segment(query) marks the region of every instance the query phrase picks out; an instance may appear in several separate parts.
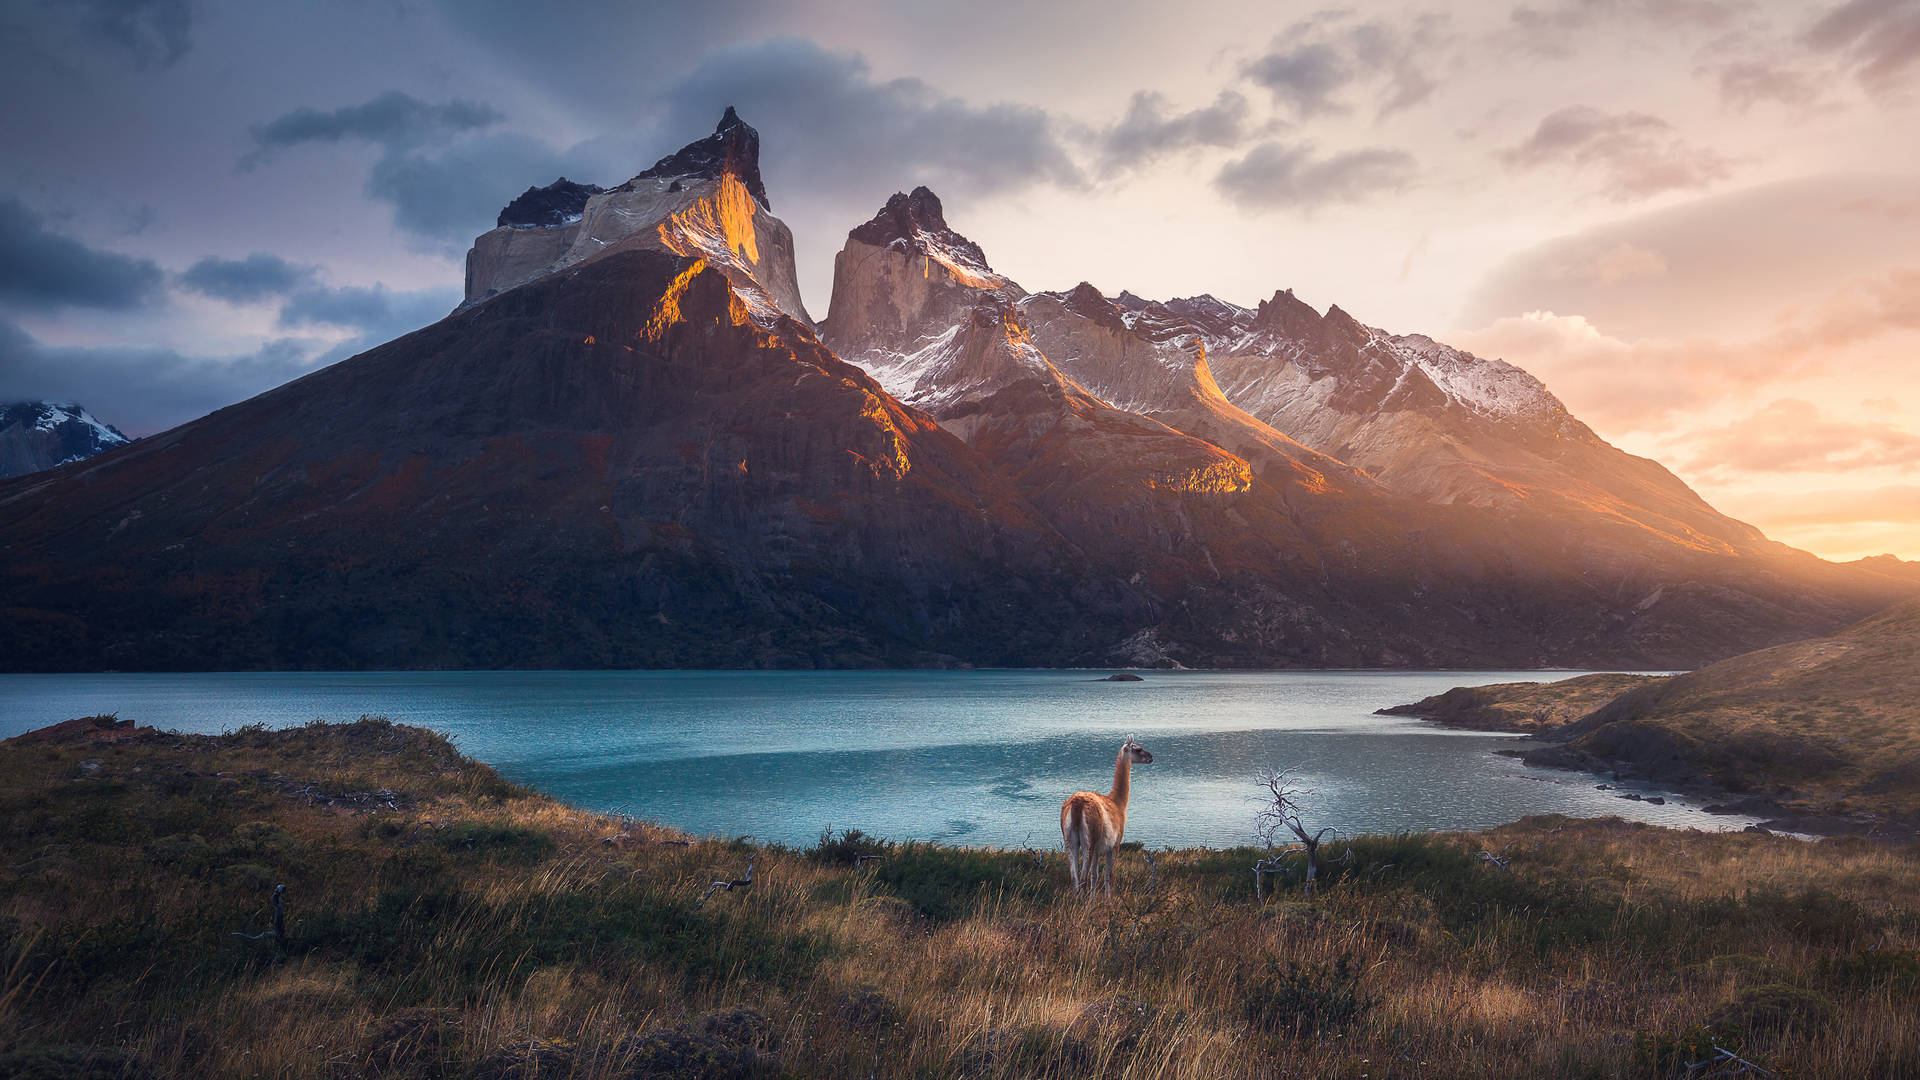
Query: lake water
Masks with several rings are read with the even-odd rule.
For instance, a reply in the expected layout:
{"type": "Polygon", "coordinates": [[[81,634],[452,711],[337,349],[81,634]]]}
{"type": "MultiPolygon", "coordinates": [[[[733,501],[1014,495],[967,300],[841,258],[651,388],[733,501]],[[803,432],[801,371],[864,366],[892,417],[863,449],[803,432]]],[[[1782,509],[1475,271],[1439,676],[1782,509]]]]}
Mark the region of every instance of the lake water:
{"type": "Polygon", "coordinates": [[[1059,802],[1076,789],[1107,791],[1117,746],[1131,733],[1156,759],[1135,769],[1126,838],[1155,846],[1230,846],[1250,842],[1257,774],[1275,766],[1297,771],[1307,789],[1308,821],[1356,833],[1488,827],[1531,814],[1611,815],[1675,826],[1739,829],[1754,818],[1708,815],[1687,799],[1653,807],[1597,789],[1598,776],[1530,768],[1495,751],[1514,745],[1513,736],[1452,731],[1372,712],[1462,685],[1572,678],[1569,672],[1148,672],[1141,683],[1097,682],[1096,673],[1057,671],[245,673],[0,676],[0,738],[77,716],[108,712],[162,728],[211,733],[257,722],[278,726],[379,715],[449,733],[463,750],[513,778],[580,807],[626,813],[702,833],[808,844],[828,825],[893,838],[995,846],[1057,846],[1059,802]]]}

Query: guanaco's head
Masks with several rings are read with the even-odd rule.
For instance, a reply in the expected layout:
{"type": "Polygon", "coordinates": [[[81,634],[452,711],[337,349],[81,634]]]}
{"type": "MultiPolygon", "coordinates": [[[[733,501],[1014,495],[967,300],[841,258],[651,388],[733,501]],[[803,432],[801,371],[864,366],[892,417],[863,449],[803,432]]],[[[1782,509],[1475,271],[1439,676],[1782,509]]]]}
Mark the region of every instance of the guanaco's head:
{"type": "Polygon", "coordinates": [[[1122,753],[1126,755],[1128,761],[1137,764],[1149,764],[1153,762],[1153,755],[1143,747],[1130,738],[1123,744],[1122,753]]]}

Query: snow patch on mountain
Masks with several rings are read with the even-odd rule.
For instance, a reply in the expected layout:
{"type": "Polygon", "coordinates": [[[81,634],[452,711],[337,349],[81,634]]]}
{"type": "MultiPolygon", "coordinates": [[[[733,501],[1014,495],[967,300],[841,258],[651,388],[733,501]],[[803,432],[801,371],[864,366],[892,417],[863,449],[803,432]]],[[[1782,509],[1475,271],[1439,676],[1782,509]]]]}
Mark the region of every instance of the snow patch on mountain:
{"type": "Polygon", "coordinates": [[[0,477],[23,475],[83,460],[132,441],[116,428],[100,421],[77,403],[28,401],[0,406],[0,477]]]}

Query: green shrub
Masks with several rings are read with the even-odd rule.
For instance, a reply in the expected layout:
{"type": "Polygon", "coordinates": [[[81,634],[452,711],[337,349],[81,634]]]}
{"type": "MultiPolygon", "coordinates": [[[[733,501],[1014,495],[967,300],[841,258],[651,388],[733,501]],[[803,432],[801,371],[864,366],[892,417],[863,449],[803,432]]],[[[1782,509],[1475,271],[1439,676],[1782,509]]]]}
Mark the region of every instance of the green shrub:
{"type": "Polygon", "coordinates": [[[1834,1003],[1822,994],[1790,985],[1774,983],[1743,990],[1732,1000],[1714,1011],[1710,1025],[1714,1030],[1732,1033],[1775,1034],[1790,1029],[1806,1032],[1832,1021],[1838,1013],[1834,1003]]]}
{"type": "Polygon", "coordinates": [[[1260,1029],[1302,1038],[1345,1033],[1359,1028],[1378,1005],[1380,999],[1366,991],[1358,968],[1350,954],[1343,954],[1330,964],[1305,964],[1289,960],[1284,967],[1274,960],[1262,979],[1243,989],[1244,1008],[1248,1021],[1260,1029]]]}
{"type": "Polygon", "coordinates": [[[1026,904],[1051,896],[1057,888],[1042,866],[1023,854],[945,847],[936,844],[914,843],[894,847],[885,862],[878,863],[877,880],[908,903],[923,917],[935,923],[956,920],[972,913],[984,897],[1026,904]]]}
{"type": "Polygon", "coordinates": [[[887,856],[893,849],[893,845],[877,838],[869,837],[857,829],[847,829],[836,834],[830,827],[821,833],[815,846],[806,852],[813,861],[826,865],[857,865],[862,857],[887,856]]]}
{"type": "Polygon", "coordinates": [[[1920,993],[1920,951],[1894,948],[1861,949],[1851,954],[1826,958],[1821,965],[1822,978],[1831,985],[1856,990],[1892,989],[1895,993],[1910,995],[1920,993]]]}
{"type": "Polygon", "coordinates": [[[433,833],[433,842],[453,855],[474,854],[489,860],[520,865],[531,865],[541,862],[555,850],[556,844],[546,832],[499,823],[467,820],[456,822],[433,833]]]}

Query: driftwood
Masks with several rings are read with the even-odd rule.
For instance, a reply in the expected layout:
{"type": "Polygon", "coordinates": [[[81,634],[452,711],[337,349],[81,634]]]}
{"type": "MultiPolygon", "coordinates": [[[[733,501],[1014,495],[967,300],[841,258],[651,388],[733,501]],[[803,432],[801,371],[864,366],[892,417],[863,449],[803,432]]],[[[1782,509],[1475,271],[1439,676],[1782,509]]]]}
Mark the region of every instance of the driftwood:
{"type": "Polygon", "coordinates": [[[696,907],[703,906],[706,901],[717,891],[723,890],[730,891],[736,888],[747,888],[751,886],[754,861],[751,857],[748,866],[743,876],[737,879],[725,879],[712,881],[707,891],[701,898],[696,907]]]}
{"type": "Polygon", "coordinates": [[[249,940],[259,940],[268,936],[274,937],[277,945],[284,945],[286,940],[284,902],[285,884],[276,884],[272,894],[272,929],[256,934],[250,934],[234,931],[233,935],[249,940]]]}
{"type": "Polygon", "coordinates": [[[1491,864],[1502,871],[1510,871],[1511,856],[1497,855],[1489,850],[1482,850],[1477,853],[1477,858],[1491,864]]]}
{"type": "Polygon", "coordinates": [[[862,868],[869,862],[885,861],[886,855],[857,854],[855,857],[856,869],[862,868]]]}
{"type": "Polygon", "coordinates": [[[1700,1080],[1717,1080],[1736,1077],[1756,1077],[1762,1080],[1782,1080],[1779,1074],[1766,1069],[1718,1045],[1717,1039],[1710,1039],[1712,1053],[1700,1062],[1686,1063],[1685,1076],[1691,1080],[1696,1077],[1700,1080]]]}

